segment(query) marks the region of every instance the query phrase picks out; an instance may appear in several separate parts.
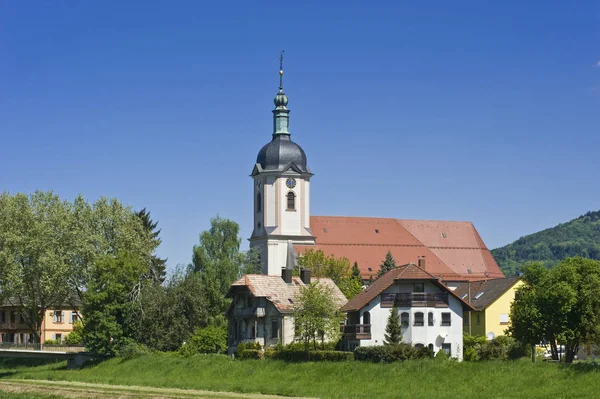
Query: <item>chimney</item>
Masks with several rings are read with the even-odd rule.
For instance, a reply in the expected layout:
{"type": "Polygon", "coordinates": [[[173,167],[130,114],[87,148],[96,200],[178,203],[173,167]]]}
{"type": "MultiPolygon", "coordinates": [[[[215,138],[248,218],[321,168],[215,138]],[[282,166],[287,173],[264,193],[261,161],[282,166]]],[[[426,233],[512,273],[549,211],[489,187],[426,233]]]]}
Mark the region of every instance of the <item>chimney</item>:
{"type": "Polygon", "coordinates": [[[301,268],[300,276],[303,283],[308,285],[309,284],[311,283],[311,269],[307,268],[303,268],[302,270],[301,268]]]}
{"type": "Polygon", "coordinates": [[[285,283],[290,284],[291,284],[292,280],[292,270],[290,269],[283,268],[282,271],[282,276],[281,276],[285,283]]]}
{"type": "Polygon", "coordinates": [[[424,256],[422,256],[418,258],[418,265],[421,269],[426,270],[426,257],[424,256]]]}

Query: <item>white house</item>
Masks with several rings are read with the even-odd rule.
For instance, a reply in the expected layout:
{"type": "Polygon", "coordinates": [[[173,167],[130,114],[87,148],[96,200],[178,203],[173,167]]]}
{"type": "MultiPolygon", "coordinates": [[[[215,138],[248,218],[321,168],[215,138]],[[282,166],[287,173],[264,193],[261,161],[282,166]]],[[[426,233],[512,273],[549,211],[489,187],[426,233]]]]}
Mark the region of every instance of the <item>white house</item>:
{"type": "Polygon", "coordinates": [[[451,356],[462,360],[463,338],[463,322],[462,318],[464,310],[474,310],[471,306],[455,294],[437,278],[426,271],[425,259],[420,259],[420,265],[410,264],[393,269],[377,279],[364,291],[344,305],[341,310],[347,312],[347,322],[344,328],[344,338],[347,348],[351,350],[358,346],[383,345],[387,321],[394,304],[398,310],[402,327],[403,342],[410,343],[418,347],[427,346],[436,353],[441,349],[451,356]]]}

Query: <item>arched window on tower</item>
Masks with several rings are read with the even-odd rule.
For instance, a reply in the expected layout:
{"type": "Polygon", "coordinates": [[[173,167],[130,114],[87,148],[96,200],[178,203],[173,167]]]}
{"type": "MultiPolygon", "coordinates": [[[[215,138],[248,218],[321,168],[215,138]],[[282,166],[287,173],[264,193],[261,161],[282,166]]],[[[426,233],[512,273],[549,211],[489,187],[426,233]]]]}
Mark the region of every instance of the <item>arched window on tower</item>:
{"type": "Polygon", "coordinates": [[[295,210],[295,195],[293,191],[289,191],[287,195],[287,210],[295,210]]]}
{"type": "Polygon", "coordinates": [[[261,212],[262,206],[262,198],[261,193],[258,193],[257,196],[257,204],[256,206],[257,212],[261,212]]]}

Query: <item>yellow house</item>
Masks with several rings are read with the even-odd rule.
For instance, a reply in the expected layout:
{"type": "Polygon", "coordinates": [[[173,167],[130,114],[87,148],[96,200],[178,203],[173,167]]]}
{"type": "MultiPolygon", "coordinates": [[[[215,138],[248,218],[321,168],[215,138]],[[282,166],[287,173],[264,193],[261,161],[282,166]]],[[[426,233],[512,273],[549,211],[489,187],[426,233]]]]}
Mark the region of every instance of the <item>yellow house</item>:
{"type": "MultiPolygon", "coordinates": [[[[74,322],[78,320],[80,316],[78,309],[68,305],[62,305],[51,309],[46,310],[42,321],[40,338],[42,343],[51,340],[63,343],[66,337],[73,330],[74,322]]],[[[19,313],[19,308],[8,301],[5,301],[0,307],[0,342],[6,344],[25,344],[34,343],[33,334],[30,326],[26,323],[24,317],[19,313]]]]}
{"type": "Polygon", "coordinates": [[[473,306],[477,311],[465,312],[463,316],[464,327],[464,331],[473,335],[486,336],[489,340],[504,334],[510,323],[509,317],[511,304],[515,297],[516,289],[524,283],[517,277],[511,277],[507,278],[466,282],[461,284],[455,289],[454,293],[473,306]]]}

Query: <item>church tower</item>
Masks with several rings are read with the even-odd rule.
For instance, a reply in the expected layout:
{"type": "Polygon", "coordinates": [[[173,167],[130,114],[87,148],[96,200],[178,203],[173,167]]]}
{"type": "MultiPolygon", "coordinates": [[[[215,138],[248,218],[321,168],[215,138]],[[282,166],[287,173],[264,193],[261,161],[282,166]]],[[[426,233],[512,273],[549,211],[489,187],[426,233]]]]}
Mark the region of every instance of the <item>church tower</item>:
{"type": "Polygon", "coordinates": [[[313,175],[307,165],[306,154],[300,146],[290,139],[288,99],[283,90],[283,81],[282,54],[280,58],[280,82],[279,91],[274,100],[272,140],[259,151],[251,176],[254,183],[254,226],[249,247],[259,249],[263,274],[272,275],[281,275],[281,269],[286,267],[289,243],[300,245],[314,245],[315,240],[310,228],[310,179],[313,175]]]}

